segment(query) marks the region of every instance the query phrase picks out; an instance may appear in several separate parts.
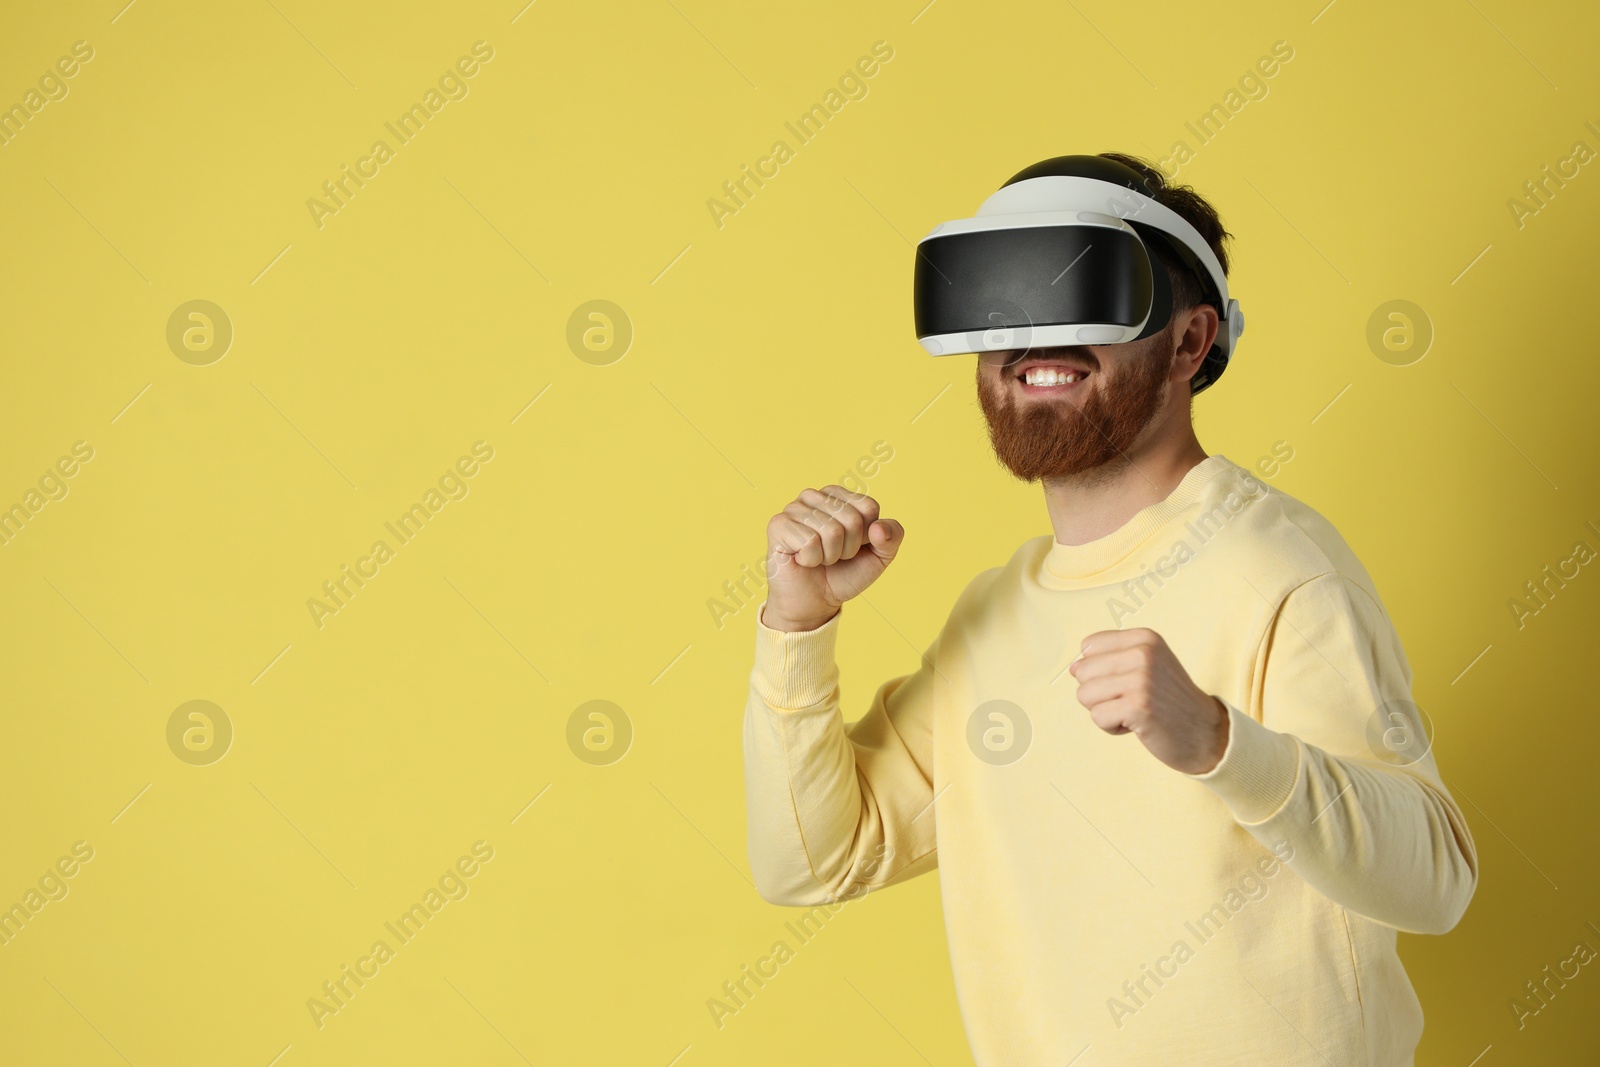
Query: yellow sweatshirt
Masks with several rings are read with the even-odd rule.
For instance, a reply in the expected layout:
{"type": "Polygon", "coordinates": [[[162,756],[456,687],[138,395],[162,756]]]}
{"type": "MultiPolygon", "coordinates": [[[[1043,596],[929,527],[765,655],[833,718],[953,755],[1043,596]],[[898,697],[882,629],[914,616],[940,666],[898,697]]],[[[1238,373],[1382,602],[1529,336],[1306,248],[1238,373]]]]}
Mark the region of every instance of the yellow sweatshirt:
{"type": "Polygon", "coordinates": [[[1173,492],[1100,540],[1072,547],[1040,535],[969,583],[915,672],[882,682],[860,720],[844,725],[834,650],[842,613],[814,631],[783,633],[756,621],[756,652],[743,728],[750,866],[763,899],[801,908],[854,897],[937,868],[960,1013],[977,1064],[989,1066],[1242,1065],[1333,1067],[1410,1065],[1423,1027],[1422,1010],[1396,952],[1396,930],[1442,935],[1459,921],[1478,883],[1477,851],[1461,811],[1444,785],[1410,697],[1411,667],[1368,573],[1333,526],[1318,513],[1219,454],[1192,467],[1173,492]],[[1093,724],[1066,669],[1089,632],[1136,626],[1160,633],[1197,685],[1226,703],[1231,724],[1224,757],[1208,774],[1188,775],[1160,763],[1133,734],[1109,735],[1093,724]]]}

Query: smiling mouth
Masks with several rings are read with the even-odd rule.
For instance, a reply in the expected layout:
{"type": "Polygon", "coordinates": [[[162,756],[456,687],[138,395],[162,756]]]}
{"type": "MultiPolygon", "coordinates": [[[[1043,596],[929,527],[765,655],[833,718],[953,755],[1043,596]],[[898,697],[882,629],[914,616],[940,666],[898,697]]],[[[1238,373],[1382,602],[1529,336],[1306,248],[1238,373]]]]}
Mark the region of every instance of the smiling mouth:
{"type": "Polygon", "coordinates": [[[1074,391],[1091,373],[1076,367],[1043,364],[1026,368],[1021,374],[1013,375],[1025,394],[1058,394],[1074,391]]]}

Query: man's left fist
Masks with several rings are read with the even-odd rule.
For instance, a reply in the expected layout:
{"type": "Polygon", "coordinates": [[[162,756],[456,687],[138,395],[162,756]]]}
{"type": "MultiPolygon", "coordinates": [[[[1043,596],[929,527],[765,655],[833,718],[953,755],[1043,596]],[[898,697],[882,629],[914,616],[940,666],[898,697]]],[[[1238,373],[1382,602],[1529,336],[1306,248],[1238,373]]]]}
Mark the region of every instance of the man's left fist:
{"type": "Polygon", "coordinates": [[[1227,707],[1217,698],[1198,689],[1161,636],[1148,628],[1095,631],[1082,640],[1080,657],[1067,668],[1078,682],[1077,697],[1097,726],[1111,734],[1134,733],[1152,755],[1174,769],[1190,774],[1203,774],[1215,768],[1226,749],[1229,729],[1227,707]]]}

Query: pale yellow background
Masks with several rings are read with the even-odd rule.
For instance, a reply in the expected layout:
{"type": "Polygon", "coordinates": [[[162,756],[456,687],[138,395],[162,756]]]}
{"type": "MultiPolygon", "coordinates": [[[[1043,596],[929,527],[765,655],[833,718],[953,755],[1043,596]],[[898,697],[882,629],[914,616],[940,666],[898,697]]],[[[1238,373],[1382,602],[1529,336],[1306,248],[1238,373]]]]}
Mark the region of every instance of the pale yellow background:
{"type": "Polygon", "coordinates": [[[928,358],[910,329],[912,244],[1038,158],[1107,149],[1162,155],[1280,39],[1295,55],[1179,174],[1216,202],[1235,237],[1232,284],[1250,323],[1233,368],[1196,403],[1201,443],[1247,466],[1284,440],[1295,454],[1272,481],[1332,518],[1367,564],[1396,620],[1482,860],[1482,885],[1457,931],[1401,941],[1428,1019],[1419,1065],[1582,1063],[1600,1043],[1600,977],[1590,965],[1519,1032],[1508,1003],[1582,941],[1600,948],[1593,778],[1600,578],[1591,563],[1520,630],[1506,602],[1581,540],[1600,550],[1594,318],[1600,175],[1591,163],[1520,229],[1505,202],[1582,140],[1600,150],[1595,10],[1581,3],[1267,4],[826,3],[790,9],[707,0],[353,5],[266,0],[10,5],[0,27],[0,105],[17,101],[79,39],[96,54],[0,153],[0,505],[11,506],[79,439],[95,454],[1,553],[0,904],[15,902],[79,839],[96,854],[0,953],[0,1063],[69,1064],[968,1063],[932,876],[850,905],[719,1030],[705,1002],[770,948],[796,913],[759,900],[745,864],[740,722],[752,652],[753,607],[716,627],[706,602],[762,555],[764,520],[804,487],[837,480],[880,439],[895,450],[869,486],[909,531],[902,559],[845,618],[840,653],[848,719],[886,677],[910,671],[966,581],[1048,527],[1038,488],[1014,482],[992,461],[973,391],[971,357],[928,358]],[[305,1004],[480,838],[495,858],[321,1030],[305,1004]],[[305,205],[479,39],[495,58],[321,230],[305,205]],[[305,605],[479,439],[493,460],[320,631],[305,605]],[[587,766],[566,745],[568,715],[591,699],[614,700],[633,722],[633,748],[612,766],[587,766]],[[222,706],[237,734],[221,762],[190,767],[166,746],[168,716],[194,698],[222,706]],[[567,348],[568,315],[593,298],[625,308],[636,337],[620,362],[594,367],[567,348]],[[167,348],[167,318],[193,298],[220,304],[236,330],[224,359],[192,367],[167,348]],[[1368,316],[1393,298],[1420,304],[1436,332],[1423,360],[1392,367],[1367,347],[1368,316]],[[895,54],[810,145],[784,130],[881,39],[895,54]],[[706,201],[782,137],[796,156],[719,230],[706,201]]]}

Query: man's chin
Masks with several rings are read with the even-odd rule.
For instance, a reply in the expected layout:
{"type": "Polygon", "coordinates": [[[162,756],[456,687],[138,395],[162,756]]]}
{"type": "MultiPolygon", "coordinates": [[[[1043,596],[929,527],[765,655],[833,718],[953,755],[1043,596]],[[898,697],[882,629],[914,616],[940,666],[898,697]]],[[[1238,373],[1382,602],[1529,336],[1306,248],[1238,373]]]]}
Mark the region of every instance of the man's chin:
{"type": "Polygon", "coordinates": [[[1103,449],[1088,441],[1054,442],[1054,446],[1029,444],[1017,441],[1004,442],[1005,434],[998,434],[991,428],[991,449],[998,462],[1020,480],[1030,483],[1038,481],[1072,477],[1102,465],[1108,460],[1103,449]]]}
{"type": "Polygon", "coordinates": [[[1103,465],[1100,461],[1076,461],[1050,465],[1042,464],[1035,460],[1017,461],[996,453],[997,460],[1017,479],[1028,484],[1074,477],[1103,465]]]}

